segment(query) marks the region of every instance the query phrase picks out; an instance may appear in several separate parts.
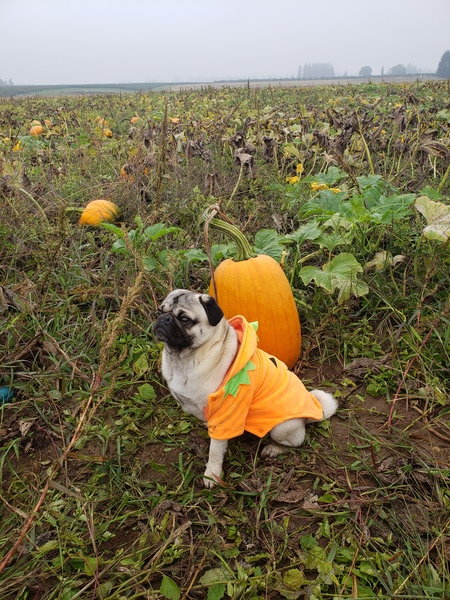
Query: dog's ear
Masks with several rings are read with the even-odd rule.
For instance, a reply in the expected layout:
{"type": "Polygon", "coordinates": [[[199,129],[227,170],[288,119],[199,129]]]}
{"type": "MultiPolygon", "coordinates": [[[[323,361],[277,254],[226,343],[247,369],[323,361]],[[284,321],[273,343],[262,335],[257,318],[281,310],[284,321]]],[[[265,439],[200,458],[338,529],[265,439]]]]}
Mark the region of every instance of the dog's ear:
{"type": "Polygon", "coordinates": [[[204,294],[199,297],[200,302],[204,308],[208,318],[210,325],[215,326],[219,323],[224,316],[224,314],[222,310],[219,306],[214,298],[206,294],[204,294]]]}

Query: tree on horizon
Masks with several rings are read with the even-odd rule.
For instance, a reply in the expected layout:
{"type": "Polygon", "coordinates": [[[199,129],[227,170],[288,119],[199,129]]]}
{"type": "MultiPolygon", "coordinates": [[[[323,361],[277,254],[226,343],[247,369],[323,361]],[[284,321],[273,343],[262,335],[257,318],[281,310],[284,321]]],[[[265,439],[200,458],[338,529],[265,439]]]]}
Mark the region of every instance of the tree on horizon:
{"type": "Polygon", "coordinates": [[[450,78],[450,52],[448,49],[442,56],[439,63],[436,73],[438,77],[446,78],[450,78]]]}
{"type": "Polygon", "coordinates": [[[364,77],[370,77],[372,74],[372,68],[369,66],[365,66],[361,68],[359,72],[359,76],[364,77]]]}

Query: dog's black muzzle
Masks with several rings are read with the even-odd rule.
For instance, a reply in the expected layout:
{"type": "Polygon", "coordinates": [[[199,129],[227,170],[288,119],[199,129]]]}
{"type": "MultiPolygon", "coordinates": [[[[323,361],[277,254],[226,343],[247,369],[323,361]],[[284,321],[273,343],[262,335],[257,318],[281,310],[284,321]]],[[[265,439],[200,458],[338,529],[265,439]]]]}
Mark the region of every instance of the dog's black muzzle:
{"type": "Polygon", "coordinates": [[[152,325],[155,337],[160,341],[165,343],[172,348],[181,349],[189,347],[192,343],[192,339],[181,324],[171,312],[166,313],[162,313],[152,325]]]}

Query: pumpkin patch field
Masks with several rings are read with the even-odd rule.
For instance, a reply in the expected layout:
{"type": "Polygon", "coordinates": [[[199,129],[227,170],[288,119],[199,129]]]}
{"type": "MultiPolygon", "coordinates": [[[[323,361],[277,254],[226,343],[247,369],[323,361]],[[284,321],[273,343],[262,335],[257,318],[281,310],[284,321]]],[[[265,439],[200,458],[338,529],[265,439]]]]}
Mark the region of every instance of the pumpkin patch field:
{"type": "Polygon", "coordinates": [[[0,579],[2,600],[140,599],[201,600],[450,598],[450,88],[446,81],[301,87],[211,88],[95,95],[0,99],[0,579]],[[207,428],[183,411],[169,393],[160,372],[161,346],[151,333],[159,302],[175,287],[215,294],[228,317],[239,312],[258,322],[261,345],[286,362],[309,388],[327,389],[339,399],[339,410],[331,419],[308,428],[304,445],[276,458],[260,457],[266,441],[247,434],[231,441],[224,465],[224,484],[206,490],[201,482],[208,449],[207,428]]]}

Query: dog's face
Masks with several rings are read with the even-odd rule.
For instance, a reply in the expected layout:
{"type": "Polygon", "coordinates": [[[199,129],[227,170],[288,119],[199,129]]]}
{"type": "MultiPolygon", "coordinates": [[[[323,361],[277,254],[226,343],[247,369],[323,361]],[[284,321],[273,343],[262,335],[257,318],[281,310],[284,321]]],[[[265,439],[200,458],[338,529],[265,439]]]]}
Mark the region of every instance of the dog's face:
{"type": "Polygon", "coordinates": [[[157,339],[165,343],[169,348],[181,350],[188,348],[198,348],[208,341],[214,334],[215,328],[225,316],[213,297],[206,294],[202,294],[182,289],[178,289],[171,292],[162,303],[159,308],[159,315],[153,326],[153,330],[157,339]]]}

